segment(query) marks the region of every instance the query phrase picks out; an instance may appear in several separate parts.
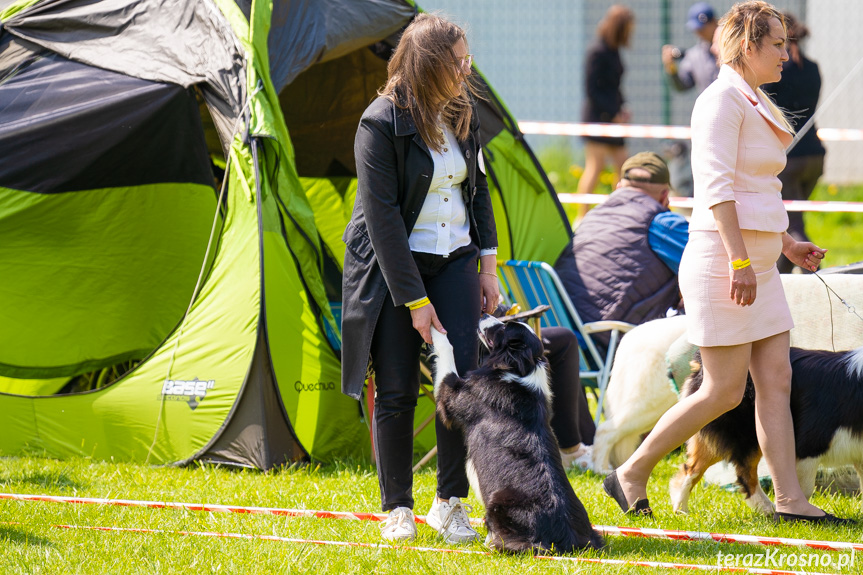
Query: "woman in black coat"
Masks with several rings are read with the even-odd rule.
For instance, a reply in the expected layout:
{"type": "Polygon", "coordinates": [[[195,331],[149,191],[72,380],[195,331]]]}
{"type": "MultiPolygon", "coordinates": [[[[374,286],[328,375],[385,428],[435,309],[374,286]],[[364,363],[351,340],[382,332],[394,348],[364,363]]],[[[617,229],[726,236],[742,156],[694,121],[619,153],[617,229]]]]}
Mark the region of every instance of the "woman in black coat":
{"type": "MultiPolygon", "coordinates": [[[[585,68],[585,97],[582,112],[582,121],[588,123],[627,123],[631,117],[625,106],[621,86],[624,69],[619,52],[620,48],[628,46],[634,25],[634,16],[631,10],[621,5],[612,5],[597,28],[597,41],[588,49],[585,68]]],[[[578,193],[586,194],[593,193],[607,160],[611,160],[617,180],[620,174],[620,169],[627,156],[624,139],[619,137],[584,136],[585,168],[578,185],[578,193]]],[[[582,218],[587,211],[580,209],[579,213],[582,218]]]]}
{"type": "MultiPolygon", "coordinates": [[[[457,370],[462,374],[477,367],[477,325],[482,311],[490,312],[497,306],[496,233],[490,195],[480,165],[479,125],[469,82],[471,59],[462,29],[434,15],[419,14],[405,30],[390,61],[387,84],[363,114],[355,140],[358,188],[354,211],[343,238],[347,246],[343,273],[342,358],[342,391],[358,399],[370,365],[376,384],[373,431],[383,510],[390,512],[381,532],[386,540],[415,538],[412,490],[413,424],[419,384],[419,358],[423,342],[431,343],[430,326],[447,334],[454,347],[457,370]]],[[[459,431],[447,429],[437,420],[438,489],[426,521],[450,542],[469,542],[479,537],[467,521],[469,508],[460,502],[468,494],[463,437],[459,431]]]]}

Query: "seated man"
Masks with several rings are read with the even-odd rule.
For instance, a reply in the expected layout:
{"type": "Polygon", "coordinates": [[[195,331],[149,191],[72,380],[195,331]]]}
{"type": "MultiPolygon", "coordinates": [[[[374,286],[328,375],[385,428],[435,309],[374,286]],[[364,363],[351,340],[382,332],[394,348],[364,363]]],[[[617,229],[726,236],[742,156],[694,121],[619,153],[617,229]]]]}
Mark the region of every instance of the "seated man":
{"type": "MultiPolygon", "coordinates": [[[[665,161],[654,152],[641,152],[627,159],[621,170],[622,177],[616,189],[605,202],[590,210],[575,231],[570,249],[565,249],[554,266],[582,321],[617,320],[639,324],[667,315],[667,310],[681,304],[676,272],[688,237],[688,222],[681,216],[668,210],[669,171],[665,161]]],[[[608,344],[608,334],[597,334],[595,340],[601,349],[608,344]]]]}

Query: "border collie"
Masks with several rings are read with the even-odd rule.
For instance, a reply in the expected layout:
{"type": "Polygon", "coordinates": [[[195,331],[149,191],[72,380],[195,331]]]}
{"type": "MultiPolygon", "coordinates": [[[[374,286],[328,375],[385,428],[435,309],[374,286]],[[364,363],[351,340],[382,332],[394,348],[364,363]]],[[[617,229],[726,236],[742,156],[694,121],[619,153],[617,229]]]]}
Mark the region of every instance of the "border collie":
{"type": "Polygon", "coordinates": [[[432,329],[434,352],[436,357],[434,383],[438,414],[446,425],[463,429],[468,452],[468,473],[473,489],[486,508],[487,544],[496,550],[509,552],[538,551],[564,553],[587,547],[600,548],[604,546],[603,538],[592,527],[586,510],[574,492],[562,465],[558,444],[549,423],[551,414],[547,363],[540,338],[526,325],[516,321],[504,323],[487,314],[479,322],[480,339],[490,352],[482,367],[461,378],[456,371],[451,346],[446,336],[432,329]]]}
{"type": "MultiPolygon", "coordinates": [[[[852,465],[863,483],[863,347],[843,352],[816,351],[791,348],[790,355],[792,367],[791,405],[797,462],[797,475],[805,496],[810,497],[814,489],[818,465],[835,466],[852,465]]],[[[687,442],[687,459],[669,485],[674,511],[688,513],[688,501],[691,491],[709,466],[724,459],[735,466],[739,485],[751,507],[767,515],[773,515],[773,505],[761,488],[756,469],[762,454],[757,442],[755,422],[755,388],[749,376],[743,399],[739,405],[707,425],[687,442]]],[[[689,395],[700,388],[703,378],[699,352],[693,364],[695,372],[687,381],[683,394],[689,395]]]]}

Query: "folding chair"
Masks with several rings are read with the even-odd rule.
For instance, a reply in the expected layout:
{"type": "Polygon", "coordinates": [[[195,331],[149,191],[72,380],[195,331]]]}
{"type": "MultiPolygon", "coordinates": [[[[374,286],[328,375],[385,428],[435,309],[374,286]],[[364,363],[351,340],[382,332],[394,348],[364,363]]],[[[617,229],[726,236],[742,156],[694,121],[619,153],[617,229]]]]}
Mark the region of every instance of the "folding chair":
{"type": "Polygon", "coordinates": [[[510,260],[498,262],[498,267],[502,295],[513,303],[517,303],[527,309],[547,304],[551,308],[542,316],[541,327],[556,326],[565,327],[575,332],[580,345],[580,377],[582,385],[598,390],[595,424],[599,424],[614,355],[620,336],[636,326],[626,322],[610,320],[583,323],[553,267],[544,262],[510,260]],[[610,332],[610,340],[606,356],[602,357],[591,335],[601,332],[610,332]]]}

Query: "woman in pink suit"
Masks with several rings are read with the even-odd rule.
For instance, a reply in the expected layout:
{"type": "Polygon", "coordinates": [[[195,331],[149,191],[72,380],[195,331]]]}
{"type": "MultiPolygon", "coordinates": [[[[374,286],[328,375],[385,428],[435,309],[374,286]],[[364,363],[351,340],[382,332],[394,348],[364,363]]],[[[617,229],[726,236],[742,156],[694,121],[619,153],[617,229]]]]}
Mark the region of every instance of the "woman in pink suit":
{"type": "Polygon", "coordinates": [[[798,266],[815,271],[826,252],[809,242],[799,242],[785,232],[789,221],[782,202],[779,175],[785,164],[785,149],[793,139],[792,129],[783,114],[758,87],[780,79],[783,62],[787,61],[786,32],[781,14],[767,2],[752,1],[735,4],[721,22],[719,78],[699,96],[692,113],[692,159],[695,201],[690,226],[690,237],[679,269],[680,287],[686,304],[689,342],[701,347],[705,384],[667,411],[632,457],[606,478],[603,486],[625,512],[651,515],[645,487],[652,469],[660,459],[716,417],[738,405],[742,397],[748,370],[756,386],[756,423],[758,439],[773,478],[777,521],[846,522],[809,504],[797,481],[794,439],[790,409],[789,330],[794,327],[775,263],[781,253],[798,266]]]}

